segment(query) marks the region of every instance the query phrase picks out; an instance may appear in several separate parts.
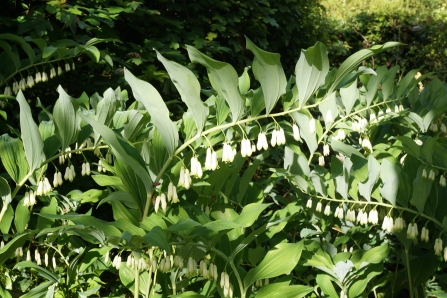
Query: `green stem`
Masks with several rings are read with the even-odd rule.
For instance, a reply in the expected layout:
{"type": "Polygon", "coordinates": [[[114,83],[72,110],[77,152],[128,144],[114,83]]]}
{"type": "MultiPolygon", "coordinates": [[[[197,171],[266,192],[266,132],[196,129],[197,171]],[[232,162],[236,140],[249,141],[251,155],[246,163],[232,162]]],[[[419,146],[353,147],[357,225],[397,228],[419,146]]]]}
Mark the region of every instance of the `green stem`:
{"type": "Polygon", "coordinates": [[[140,273],[138,269],[138,265],[136,264],[134,265],[135,269],[135,280],[134,287],[135,289],[134,294],[134,298],[139,298],[139,294],[140,278],[140,273]]]}
{"type": "Polygon", "coordinates": [[[414,298],[413,287],[411,275],[411,271],[409,261],[409,253],[408,248],[405,248],[405,252],[406,262],[407,271],[409,286],[410,298],[414,298]]]}

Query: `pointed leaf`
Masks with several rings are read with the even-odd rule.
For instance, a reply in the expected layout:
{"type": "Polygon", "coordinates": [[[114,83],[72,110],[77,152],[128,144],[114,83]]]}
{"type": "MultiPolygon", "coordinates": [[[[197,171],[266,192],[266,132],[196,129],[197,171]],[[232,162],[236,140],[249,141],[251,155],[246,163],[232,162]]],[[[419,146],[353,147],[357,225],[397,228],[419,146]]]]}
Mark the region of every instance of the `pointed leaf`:
{"type": "Polygon", "coordinates": [[[384,199],[388,200],[392,205],[396,205],[396,200],[399,183],[399,175],[401,171],[401,168],[387,159],[383,159],[381,165],[380,175],[383,185],[380,191],[384,199]]]}
{"type": "Polygon", "coordinates": [[[341,99],[345,108],[346,114],[350,114],[351,110],[355,103],[358,98],[359,94],[357,87],[357,78],[355,81],[348,86],[340,89],[340,91],[341,99]]]}
{"type": "Polygon", "coordinates": [[[266,114],[269,114],[276,104],[277,101],[281,95],[285,94],[286,90],[285,89],[287,82],[285,74],[280,61],[280,55],[276,53],[271,53],[258,48],[251,40],[246,37],[246,48],[251,51],[252,51],[255,56],[253,63],[253,73],[255,77],[260,83],[263,91],[266,109],[266,114]]]}
{"type": "Polygon", "coordinates": [[[233,121],[239,120],[242,116],[244,112],[244,102],[238,90],[238,76],[233,66],[227,63],[215,60],[205,55],[193,47],[187,46],[188,53],[191,61],[194,63],[199,63],[207,68],[209,78],[212,86],[217,92],[229,105],[232,115],[233,121]]]}
{"type": "Polygon", "coordinates": [[[20,139],[11,138],[9,135],[5,134],[5,135],[0,136],[0,157],[2,161],[3,165],[8,173],[15,182],[18,183],[24,178],[28,171],[28,165],[26,161],[25,154],[22,142],[20,139]]]}
{"type": "Polygon", "coordinates": [[[24,145],[25,153],[27,161],[29,165],[30,171],[34,171],[36,169],[40,167],[41,163],[45,161],[45,156],[43,152],[43,142],[36,124],[33,120],[31,110],[21,90],[20,90],[17,96],[17,101],[19,102],[20,110],[20,119],[21,135],[24,145]]]}
{"type": "Polygon", "coordinates": [[[59,98],[56,102],[53,111],[53,119],[55,126],[55,133],[61,143],[62,149],[63,150],[66,148],[76,140],[79,130],[77,118],[77,114],[74,106],[69,96],[59,84],[58,90],[59,94],[59,98]]]}
{"type": "Polygon", "coordinates": [[[200,84],[193,72],[187,68],[177,63],[164,58],[160,53],[156,51],[158,60],[162,62],[175,86],[180,94],[183,101],[188,106],[188,111],[192,113],[199,134],[202,130],[208,115],[208,109],[201,100],[200,95],[200,84]]]}
{"type": "Polygon", "coordinates": [[[310,97],[320,86],[324,84],[326,76],[329,71],[329,63],[326,48],[322,42],[317,42],[314,46],[302,51],[299,59],[296,65],[295,71],[298,91],[299,106],[303,106],[310,97]]]}
{"type": "Polygon", "coordinates": [[[328,275],[322,274],[318,274],[316,278],[316,281],[318,285],[321,289],[323,293],[329,297],[334,298],[339,298],[339,296],[334,287],[331,279],[328,275]]]}
{"type": "Polygon", "coordinates": [[[166,147],[170,155],[172,156],[178,144],[178,140],[179,138],[176,125],[169,119],[169,111],[165,103],[156,89],[150,84],[135,77],[129,70],[125,69],[125,78],[131,87],[134,95],[137,100],[141,102],[149,113],[153,122],[160,132],[166,147]]]}

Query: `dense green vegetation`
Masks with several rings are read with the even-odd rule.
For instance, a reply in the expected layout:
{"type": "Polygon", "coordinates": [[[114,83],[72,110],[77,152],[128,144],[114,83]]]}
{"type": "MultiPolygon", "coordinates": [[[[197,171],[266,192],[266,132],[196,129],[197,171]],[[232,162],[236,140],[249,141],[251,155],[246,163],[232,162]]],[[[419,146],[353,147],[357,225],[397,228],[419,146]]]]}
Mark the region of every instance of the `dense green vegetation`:
{"type": "Polygon", "coordinates": [[[447,214],[443,208],[447,203],[447,118],[446,51],[445,6],[439,1],[350,1],[264,0],[132,1],[112,0],[52,1],[1,1],[0,6],[0,233],[0,297],[356,297],[446,297],[447,285],[447,214]]]}

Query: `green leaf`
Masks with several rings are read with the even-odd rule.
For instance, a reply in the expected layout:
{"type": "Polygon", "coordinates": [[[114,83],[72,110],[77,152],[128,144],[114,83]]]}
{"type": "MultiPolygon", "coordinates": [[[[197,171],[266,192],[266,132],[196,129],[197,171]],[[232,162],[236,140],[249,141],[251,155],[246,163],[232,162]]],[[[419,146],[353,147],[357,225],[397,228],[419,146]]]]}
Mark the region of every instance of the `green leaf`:
{"type": "Polygon", "coordinates": [[[23,247],[25,243],[28,239],[30,233],[23,233],[25,234],[17,235],[13,238],[7,243],[5,245],[1,250],[0,248],[0,265],[2,265],[12,256],[13,256],[17,248],[22,247],[23,247]]]}
{"type": "Polygon", "coordinates": [[[371,199],[371,194],[372,190],[379,178],[380,174],[381,167],[379,163],[374,157],[373,155],[369,155],[368,158],[368,163],[367,167],[368,171],[368,180],[364,183],[359,182],[359,192],[366,200],[370,201],[371,199]]]}
{"type": "Polygon", "coordinates": [[[149,113],[154,124],[159,130],[170,156],[172,156],[178,144],[178,140],[179,138],[176,125],[169,119],[169,111],[164,101],[156,89],[150,84],[137,78],[129,71],[125,68],[125,78],[131,87],[134,95],[137,100],[141,102],[149,113]]]}
{"type": "Polygon", "coordinates": [[[338,116],[339,112],[338,113],[338,108],[336,102],[336,96],[335,92],[333,92],[324,99],[318,106],[319,109],[322,114],[325,124],[325,130],[330,130],[334,121],[338,116]],[[332,116],[332,120],[327,118],[329,110],[332,116]]]}
{"type": "Polygon", "coordinates": [[[331,85],[327,92],[328,95],[333,92],[337,88],[339,84],[342,80],[359,66],[361,62],[375,54],[380,52],[385,49],[397,46],[402,45],[402,43],[396,42],[388,42],[383,45],[376,45],[368,49],[363,49],[355,53],[346,59],[341,65],[338,69],[335,74],[334,80],[331,85]]]}
{"type": "Polygon", "coordinates": [[[357,150],[353,147],[344,143],[334,139],[333,137],[331,140],[331,147],[333,150],[351,158],[352,155],[356,155],[362,158],[363,158],[363,154],[362,154],[357,150]]]}
{"type": "Polygon", "coordinates": [[[205,55],[193,47],[187,45],[187,49],[190,60],[194,63],[198,63],[206,67],[211,85],[217,92],[219,96],[227,102],[231,110],[233,122],[239,120],[242,116],[244,112],[244,102],[238,90],[238,76],[233,66],[227,63],[215,60],[205,55]]]}
{"type": "Polygon", "coordinates": [[[323,293],[329,297],[333,298],[334,297],[339,298],[339,296],[332,283],[332,282],[331,278],[327,275],[323,274],[318,274],[316,278],[316,282],[323,292],[323,293]]]}
{"type": "Polygon", "coordinates": [[[160,53],[156,51],[158,60],[161,61],[168,72],[171,79],[179,92],[182,99],[188,107],[188,111],[193,115],[196,126],[199,134],[202,130],[208,115],[208,109],[201,100],[200,95],[200,84],[193,72],[187,68],[177,63],[164,58],[160,53]]]}
{"type": "Polygon", "coordinates": [[[14,224],[17,230],[17,232],[21,233],[26,230],[25,229],[30,219],[30,212],[28,208],[28,206],[24,206],[24,199],[22,199],[17,205],[16,207],[14,219],[14,224]]]}
{"type": "Polygon", "coordinates": [[[420,148],[413,139],[407,136],[396,136],[396,139],[402,142],[403,147],[407,153],[417,158],[419,158],[420,154],[420,148]]]}
{"type": "Polygon", "coordinates": [[[20,90],[16,98],[19,103],[20,109],[20,119],[21,135],[24,145],[25,153],[27,161],[29,165],[30,171],[34,171],[35,169],[39,168],[41,164],[45,161],[45,156],[43,152],[43,142],[36,124],[33,120],[31,110],[21,90],[20,90]]]}
{"type": "Polygon", "coordinates": [[[33,64],[34,63],[35,55],[34,51],[30,45],[25,41],[25,39],[19,36],[9,33],[2,33],[4,34],[0,34],[0,39],[9,40],[11,40],[17,42],[22,48],[27,55],[30,62],[30,64],[33,64]]]}
{"type": "MultiPolygon", "coordinates": [[[[39,213],[44,214],[57,214],[57,199],[54,197],[52,197],[49,205],[42,208],[39,213]]],[[[37,220],[37,225],[38,229],[42,229],[51,227],[51,224],[55,221],[53,220],[42,217],[38,217],[37,220]]]]}
{"type": "Polygon", "coordinates": [[[36,270],[39,276],[43,277],[45,279],[54,283],[55,282],[59,282],[59,277],[48,270],[40,266],[33,262],[29,261],[24,261],[17,263],[14,267],[14,269],[19,268],[32,268],[36,270]]]}
{"type": "Polygon", "coordinates": [[[296,65],[295,72],[298,91],[299,106],[303,106],[317,89],[324,84],[326,76],[329,71],[329,64],[326,47],[323,43],[317,42],[314,46],[302,51],[299,59],[296,65]]]}
{"type": "Polygon", "coordinates": [[[396,98],[401,98],[401,96],[405,96],[408,92],[408,88],[414,87],[416,84],[415,85],[416,80],[414,78],[417,73],[420,70],[418,69],[414,69],[410,71],[405,75],[405,76],[399,83],[398,89],[396,93],[396,98]]]}
{"type": "Polygon", "coordinates": [[[265,257],[257,267],[251,269],[247,274],[244,279],[244,286],[247,290],[255,281],[266,278],[270,278],[274,277],[291,272],[297,264],[301,256],[301,253],[304,246],[302,241],[298,243],[280,243],[270,250],[265,257]]]}
{"type": "Polygon", "coordinates": [[[381,165],[380,175],[383,185],[380,189],[380,193],[382,194],[383,198],[389,201],[392,205],[396,205],[396,200],[399,183],[399,175],[402,169],[398,165],[392,162],[387,159],[383,159],[381,165]]]}
{"type": "Polygon", "coordinates": [[[365,289],[369,282],[373,277],[378,275],[382,273],[383,271],[383,267],[384,267],[382,263],[378,264],[370,264],[366,269],[365,273],[357,277],[355,281],[350,285],[348,292],[348,297],[357,297],[361,296],[362,293],[364,293],[365,289]]]}
{"type": "Polygon", "coordinates": [[[371,104],[378,90],[378,87],[381,82],[383,78],[388,72],[388,70],[386,66],[382,66],[377,69],[377,75],[371,77],[368,82],[367,89],[366,100],[368,108],[371,104]]]}
{"type": "Polygon", "coordinates": [[[435,137],[431,137],[425,140],[422,147],[422,152],[425,158],[429,164],[433,164],[433,158],[434,146],[435,146],[437,142],[439,137],[437,136],[435,137]]]}
{"type": "Polygon", "coordinates": [[[59,84],[58,88],[59,98],[56,102],[54,106],[53,113],[53,121],[55,125],[55,133],[61,143],[62,149],[63,150],[66,148],[76,140],[79,130],[77,118],[77,114],[74,106],[69,95],[65,91],[59,84]]]}
{"type": "Polygon", "coordinates": [[[148,245],[157,246],[162,249],[166,250],[166,252],[170,253],[171,249],[169,244],[167,240],[166,234],[161,227],[157,226],[154,227],[154,228],[145,235],[144,234],[143,238],[148,245]]]}
{"type": "Polygon", "coordinates": [[[398,71],[400,66],[396,65],[389,70],[382,83],[382,96],[384,101],[387,101],[394,91],[395,85],[394,83],[397,71],[398,71]]]}
{"type": "Polygon", "coordinates": [[[117,159],[124,164],[125,164],[130,168],[140,177],[144,184],[146,188],[147,193],[152,193],[152,181],[150,176],[146,169],[144,161],[138,151],[118,135],[109,128],[82,114],[79,114],[81,118],[92,126],[94,130],[100,134],[103,138],[112,148],[114,154],[117,159]]]}
{"type": "Polygon", "coordinates": [[[250,78],[248,74],[248,69],[249,71],[250,67],[245,67],[244,70],[243,74],[238,78],[238,86],[240,94],[244,94],[247,93],[250,88],[250,78]]]}
{"type": "Polygon", "coordinates": [[[287,90],[285,90],[287,83],[286,77],[280,61],[280,55],[276,53],[270,53],[259,48],[246,36],[246,48],[251,51],[252,51],[255,57],[252,65],[255,78],[260,82],[264,97],[266,110],[266,114],[269,114],[276,104],[281,95],[285,94],[287,90]]]}
{"type": "Polygon", "coordinates": [[[269,284],[260,288],[256,294],[256,298],[296,298],[307,297],[305,296],[313,291],[313,287],[306,286],[302,285],[289,285],[281,283],[280,284],[274,283],[273,284],[269,284]]]}
{"type": "Polygon", "coordinates": [[[123,184],[123,183],[120,177],[104,175],[92,175],[93,180],[100,186],[122,186],[123,184]]]}
{"type": "Polygon", "coordinates": [[[17,52],[13,51],[10,45],[6,42],[2,40],[0,40],[0,48],[3,48],[4,52],[6,53],[13,63],[15,68],[15,72],[17,72],[21,65],[19,56],[17,52]]]}
{"type": "Polygon", "coordinates": [[[237,219],[234,222],[244,227],[248,227],[252,225],[259,217],[260,215],[265,209],[266,208],[272,204],[265,204],[253,203],[245,206],[244,207],[241,213],[237,219]]]}
{"type": "Polygon", "coordinates": [[[8,183],[6,179],[2,177],[0,177],[0,198],[2,199],[3,207],[3,208],[7,208],[4,206],[10,204],[12,199],[11,196],[11,190],[8,183]]]}
{"type": "Polygon", "coordinates": [[[311,153],[315,152],[318,147],[316,136],[316,133],[311,133],[309,127],[309,123],[311,119],[312,115],[308,116],[307,114],[303,114],[301,110],[300,112],[294,112],[290,114],[297,123],[299,127],[300,131],[302,137],[306,143],[311,153]]]}
{"type": "Polygon", "coordinates": [[[147,199],[152,199],[147,197],[147,190],[144,183],[138,174],[133,168],[119,160],[115,160],[115,168],[117,176],[120,177],[124,187],[128,191],[132,198],[134,202],[138,207],[139,210],[144,210],[145,204],[147,199]]]}
{"type": "Polygon", "coordinates": [[[358,98],[359,94],[357,87],[357,79],[347,87],[344,87],[340,89],[341,100],[345,108],[346,114],[349,115],[354,105],[358,98]]]}
{"type": "Polygon", "coordinates": [[[337,262],[333,268],[333,270],[337,277],[339,281],[343,282],[346,276],[354,266],[352,262],[353,261],[347,260],[345,261],[341,261],[337,262]]]}
{"type": "Polygon", "coordinates": [[[4,234],[8,234],[11,227],[12,222],[14,218],[14,211],[11,205],[9,203],[1,221],[0,222],[0,231],[4,234]]]}
{"type": "Polygon", "coordinates": [[[51,287],[56,283],[52,281],[46,281],[48,282],[44,282],[33,288],[27,293],[19,297],[22,298],[37,298],[44,297],[46,298],[46,294],[48,293],[50,287],[51,287]]]}
{"type": "Polygon", "coordinates": [[[412,195],[410,201],[411,204],[416,207],[418,211],[422,213],[424,211],[424,207],[431,190],[433,181],[428,178],[429,172],[430,170],[426,169],[426,165],[420,165],[418,169],[417,174],[413,182],[413,190],[412,195]],[[423,171],[426,171],[426,177],[423,177],[423,171]]]}
{"type": "Polygon", "coordinates": [[[23,147],[22,140],[13,138],[6,134],[1,136],[0,137],[0,157],[5,168],[8,173],[14,181],[14,182],[18,183],[24,178],[28,171],[28,165],[26,161],[25,154],[23,147]]]}

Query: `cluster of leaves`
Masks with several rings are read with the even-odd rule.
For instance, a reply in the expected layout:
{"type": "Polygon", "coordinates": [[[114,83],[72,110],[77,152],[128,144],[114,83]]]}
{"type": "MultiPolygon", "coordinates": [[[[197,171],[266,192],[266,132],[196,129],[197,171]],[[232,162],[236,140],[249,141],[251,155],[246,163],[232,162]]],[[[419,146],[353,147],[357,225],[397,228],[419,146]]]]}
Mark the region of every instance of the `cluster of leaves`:
{"type": "Polygon", "coordinates": [[[391,43],[362,50],[349,57],[340,67],[330,70],[326,47],[320,43],[302,52],[292,76],[287,80],[278,54],[263,51],[247,38],[245,47],[254,54],[252,73],[258,82],[251,82],[247,68],[240,76],[230,64],[213,59],[191,46],[186,47],[191,62],[206,68],[212,90],[202,90],[199,81],[191,70],[156,53],[170,77],[187,109],[178,120],[170,120],[170,110],[156,89],[125,69],[124,75],[136,101],[129,100],[126,90],[108,88],[102,96],[82,94],[79,98],[70,97],[62,87],[58,88],[59,97],[53,107],[42,105],[37,124],[22,90],[17,95],[20,125],[0,138],[1,167],[0,188],[2,203],[0,226],[4,247],[0,249],[0,263],[5,277],[0,286],[2,297],[9,297],[9,290],[25,292],[24,297],[88,295],[114,296],[131,291],[135,297],[156,295],[243,297],[314,297],[367,296],[372,293],[388,296],[402,295],[412,297],[445,290],[445,263],[433,250],[433,244],[446,239],[442,236],[447,229],[447,215],[440,206],[445,204],[447,188],[439,183],[447,172],[445,132],[433,129],[444,124],[447,108],[446,85],[435,78],[419,91],[420,83],[428,76],[414,77],[419,70],[413,70],[396,83],[397,66],[390,69],[384,66],[374,70],[359,65],[366,59],[399,43],[391,43]],[[386,233],[376,224],[357,225],[334,213],[335,209],[361,211],[379,210],[380,218],[401,216],[407,221],[431,230],[428,243],[407,239],[405,230],[386,233]],[[224,144],[238,150],[242,141],[255,144],[259,133],[271,134],[280,129],[285,130],[285,147],[272,145],[266,150],[253,152],[246,157],[237,152],[232,162],[222,162],[224,144]],[[194,157],[203,163],[208,149],[216,153],[219,168],[192,177],[191,187],[182,183],[194,157]],[[78,174],[73,180],[39,194],[39,182],[58,173],[73,170],[78,174]],[[176,185],[180,203],[167,202],[161,209],[152,204],[167,193],[171,183],[176,185]],[[56,259],[53,269],[43,267],[33,255],[42,254],[56,259]],[[216,269],[220,282],[204,273],[203,266],[216,269]],[[87,162],[92,165],[91,176],[78,177],[87,162]],[[26,201],[30,190],[38,193],[36,205],[26,201]],[[171,257],[188,265],[165,265],[171,257]],[[133,266],[133,259],[143,261],[143,265],[133,266]],[[329,211],[321,213],[321,203],[329,211]]]}

